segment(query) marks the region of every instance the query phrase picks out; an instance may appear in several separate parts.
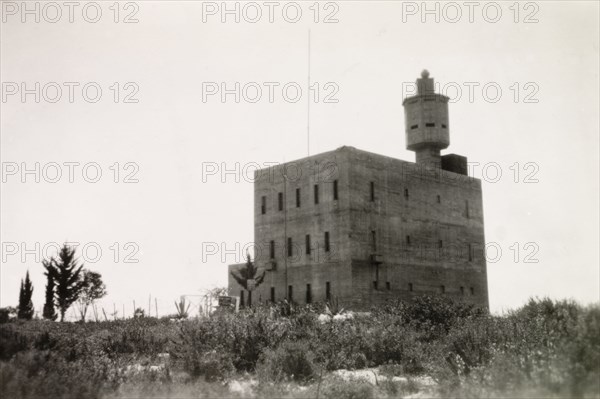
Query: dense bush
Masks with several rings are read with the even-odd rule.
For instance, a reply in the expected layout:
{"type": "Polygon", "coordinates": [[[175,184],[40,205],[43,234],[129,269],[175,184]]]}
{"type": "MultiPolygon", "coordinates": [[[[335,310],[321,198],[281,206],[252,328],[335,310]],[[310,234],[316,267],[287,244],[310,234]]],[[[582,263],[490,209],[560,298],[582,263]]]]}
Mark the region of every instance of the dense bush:
{"type": "Polygon", "coordinates": [[[197,397],[199,389],[222,393],[222,383],[250,372],[262,381],[254,393],[260,396],[290,396],[278,388],[284,380],[288,384],[308,384],[307,389],[291,397],[311,397],[319,386],[321,397],[361,397],[405,395],[417,389],[414,383],[393,381],[392,375],[411,376],[417,379],[425,375],[433,377],[441,394],[445,396],[500,396],[583,397],[600,395],[600,388],[597,377],[600,372],[600,306],[582,307],[570,301],[532,300],[520,309],[504,316],[492,316],[470,305],[437,298],[420,298],[413,303],[394,302],[366,314],[343,320],[320,322],[313,308],[287,305],[246,309],[237,314],[223,313],[204,318],[176,322],[148,318],[92,323],[59,323],[44,321],[14,321],[0,325],[0,396],[13,398],[40,397],[83,397],[118,396],[134,383],[143,398],[146,386],[184,386],[197,397]],[[341,385],[331,382],[327,371],[360,368],[377,367],[389,375],[375,389],[366,382],[356,381],[341,385]]]}
{"type": "Polygon", "coordinates": [[[314,353],[310,349],[310,345],[305,341],[285,341],[275,349],[267,349],[263,354],[257,370],[260,379],[264,381],[275,382],[279,382],[287,380],[293,380],[299,382],[308,382],[314,379],[318,374],[318,368],[314,361],[315,359],[314,353]]]}

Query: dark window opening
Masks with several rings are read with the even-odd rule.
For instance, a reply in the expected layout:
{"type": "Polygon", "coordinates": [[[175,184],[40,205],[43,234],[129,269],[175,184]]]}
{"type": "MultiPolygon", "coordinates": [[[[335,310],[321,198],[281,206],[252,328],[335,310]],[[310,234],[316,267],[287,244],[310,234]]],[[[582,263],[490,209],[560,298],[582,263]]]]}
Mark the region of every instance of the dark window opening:
{"type": "Polygon", "coordinates": [[[314,202],[315,204],[319,204],[319,187],[318,185],[314,185],[314,202]]]}
{"type": "Polygon", "coordinates": [[[283,193],[279,192],[281,193],[278,193],[278,207],[279,211],[282,211],[283,209],[283,193]]]}
{"type": "Polygon", "coordinates": [[[378,289],[378,283],[377,281],[373,281],[373,289],[376,290],[378,289]]]}
{"type": "Polygon", "coordinates": [[[338,200],[338,182],[339,181],[335,180],[333,182],[333,198],[334,200],[338,200]]]}
{"type": "Polygon", "coordinates": [[[312,303],[312,299],[311,284],[307,284],[306,287],[306,303],[308,304],[312,303]]]}
{"type": "Polygon", "coordinates": [[[444,285],[441,285],[440,287],[440,291],[442,294],[446,292],[446,289],[444,285]]]}
{"type": "Polygon", "coordinates": [[[327,301],[329,301],[331,298],[331,287],[330,282],[327,281],[326,284],[326,291],[325,296],[327,301]]]}
{"type": "Polygon", "coordinates": [[[311,240],[310,235],[307,234],[305,237],[306,254],[309,255],[311,252],[311,240]]]}
{"type": "Polygon", "coordinates": [[[301,205],[301,201],[300,188],[297,188],[296,191],[296,207],[298,207],[298,209],[301,205]]]}
{"type": "Polygon", "coordinates": [[[468,246],[468,259],[469,261],[473,261],[473,253],[472,246],[470,243],[468,246]]]}
{"type": "Polygon", "coordinates": [[[411,240],[410,235],[407,235],[406,238],[406,244],[409,245],[411,244],[411,240]]]}
{"type": "Polygon", "coordinates": [[[388,280],[388,282],[386,282],[386,288],[389,292],[391,289],[391,284],[388,280]]]}
{"type": "Polygon", "coordinates": [[[289,302],[293,302],[293,287],[294,286],[290,285],[288,287],[288,300],[289,302]]]}
{"type": "Polygon", "coordinates": [[[409,291],[412,292],[413,292],[413,284],[411,283],[409,283],[408,286],[409,291]]]}
{"type": "Polygon", "coordinates": [[[407,199],[408,201],[409,197],[409,191],[406,187],[404,190],[404,195],[405,199],[407,199]]]}
{"type": "Polygon", "coordinates": [[[325,251],[328,252],[330,251],[330,241],[329,232],[325,232],[324,234],[325,246],[325,251]]]}
{"type": "Polygon", "coordinates": [[[245,305],[245,301],[244,292],[242,289],[240,292],[240,307],[244,307],[245,305]]]}
{"type": "Polygon", "coordinates": [[[426,127],[435,127],[435,123],[426,123],[426,127]]]}
{"type": "Polygon", "coordinates": [[[270,300],[273,304],[275,301],[275,287],[271,287],[270,290],[270,300]]]}
{"type": "Polygon", "coordinates": [[[261,214],[266,214],[266,196],[262,196],[261,199],[261,214]]]}
{"type": "Polygon", "coordinates": [[[413,130],[418,128],[418,123],[417,125],[413,125],[410,127],[412,131],[413,130]]]}
{"type": "Polygon", "coordinates": [[[439,195],[437,195],[437,203],[441,203],[441,196],[439,195]]]}
{"type": "Polygon", "coordinates": [[[460,290],[461,295],[464,295],[465,294],[465,290],[463,286],[462,287],[461,285],[460,290]]]}
{"type": "Polygon", "coordinates": [[[470,294],[473,295],[474,295],[474,288],[472,287],[470,287],[470,294]]]}
{"type": "Polygon", "coordinates": [[[275,257],[275,243],[272,239],[270,242],[269,252],[270,254],[270,259],[274,259],[275,257]]]}
{"type": "Polygon", "coordinates": [[[443,247],[443,242],[444,241],[440,240],[438,242],[438,247],[441,248],[443,247]]]}
{"type": "Polygon", "coordinates": [[[441,125],[443,129],[446,129],[448,127],[444,124],[441,125]]]}
{"type": "Polygon", "coordinates": [[[370,182],[370,201],[375,201],[375,184],[374,182],[370,182]]]}
{"type": "Polygon", "coordinates": [[[372,251],[376,251],[377,249],[376,232],[377,231],[371,231],[371,245],[372,251]]]}
{"type": "Polygon", "coordinates": [[[287,242],[287,256],[290,257],[293,255],[292,244],[292,238],[290,237],[288,237],[287,242]]]}

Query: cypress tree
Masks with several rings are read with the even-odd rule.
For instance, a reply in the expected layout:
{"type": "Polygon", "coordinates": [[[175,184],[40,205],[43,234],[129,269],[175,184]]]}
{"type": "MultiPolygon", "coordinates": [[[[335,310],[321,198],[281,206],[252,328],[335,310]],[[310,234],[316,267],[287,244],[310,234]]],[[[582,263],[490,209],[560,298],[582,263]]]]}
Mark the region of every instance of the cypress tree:
{"type": "Polygon", "coordinates": [[[27,271],[25,281],[21,280],[21,284],[19,296],[19,300],[18,311],[17,315],[19,319],[27,320],[31,320],[34,314],[34,310],[32,300],[33,286],[29,277],[29,273],[27,271]]]}
{"type": "Polygon", "coordinates": [[[46,270],[45,274],[47,278],[47,281],[45,295],[45,302],[43,310],[43,315],[44,319],[55,321],[57,318],[57,314],[55,308],[55,280],[56,270],[52,263],[52,259],[49,261],[43,260],[42,263],[46,270]]]}

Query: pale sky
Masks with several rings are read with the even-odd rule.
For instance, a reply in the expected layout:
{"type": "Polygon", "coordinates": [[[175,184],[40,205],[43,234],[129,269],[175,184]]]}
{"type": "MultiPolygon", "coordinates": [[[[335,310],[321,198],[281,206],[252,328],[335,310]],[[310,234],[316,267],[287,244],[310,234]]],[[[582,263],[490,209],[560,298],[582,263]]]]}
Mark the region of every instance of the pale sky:
{"type": "Polygon", "coordinates": [[[473,166],[472,177],[482,178],[486,241],[503,252],[495,262],[487,262],[491,310],[497,312],[519,306],[530,297],[572,298],[583,303],[599,301],[599,7],[597,2],[521,2],[477,3],[469,23],[469,9],[459,1],[457,9],[438,3],[439,23],[433,14],[422,14],[421,2],[365,1],[320,2],[318,17],[313,2],[274,2],[271,24],[268,7],[258,2],[262,18],[253,24],[257,7],[238,2],[239,16],[222,14],[221,2],[140,1],[120,4],[117,24],[113,2],[97,2],[102,14],[95,24],[95,4],[79,3],[69,23],[69,9],[58,2],[62,17],[53,24],[57,10],[39,3],[39,24],[16,3],[3,1],[0,64],[2,95],[0,122],[2,172],[0,306],[17,305],[19,281],[29,269],[34,285],[34,307],[42,308],[45,279],[38,257],[55,242],[76,241],[88,249],[86,266],[102,274],[110,292],[100,306],[132,309],[132,300],[147,307],[149,294],[158,299],[161,314],[174,313],[173,300],[184,294],[198,294],[207,287],[227,285],[227,264],[241,262],[244,245],[253,241],[253,187],[248,178],[256,166],[288,161],[307,156],[307,128],[309,124],[311,155],[346,145],[412,162],[415,155],[404,148],[403,86],[413,83],[425,67],[450,98],[451,145],[445,152],[466,155],[473,166]],[[221,90],[222,81],[231,90],[240,82],[240,103],[233,96],[207,95],[209,87],[221,90]],[[203,256],[203,249],[215,245],[226,251],[203,256]],[[39,162],[39,183],[34,173],[22,175],[23,167],[33,170],[39,162]],[[298,102],[290,101],[299,85],[303,91],[298,102]],[[262,97],[253,104],[256,86],[262,87],[262,97]],[[309,65],[311,85],[320,84],[307,96],[309,65]],[[69,162],[75,162],[73,181],[69,182],[69,162]],[[303,11],[298,22],[292,23],[297,7],[303,11]],[[98,166],[103,174],[96,184],[93,180],[98,166]],[[92,104],[96,86],[103,96],[92,104]],[[57,163],[63,175],[54,184],[57,163]],[[323,102],[329,93],[338,103],[323,102]],[[63,95],[53,104],[58,86],[63,95]],[[41,101],[35,103],[36,81],[41,101]],[[22,88],[32,91],[22,101],[22,88]],[[69,84],[73,89],[73,102],[69,102],[69,84]],[[269,84],[273,89],[273,102],[269,102],[269,84]],[[139,102],[125,104],[126,95],[139,102]],[[126,16],[139,22],[123,23],[126,16]],[[494,182],[498,165],[502,175],[494,182]],[[139,263],[124,262],[127,255],[139,263]]]}

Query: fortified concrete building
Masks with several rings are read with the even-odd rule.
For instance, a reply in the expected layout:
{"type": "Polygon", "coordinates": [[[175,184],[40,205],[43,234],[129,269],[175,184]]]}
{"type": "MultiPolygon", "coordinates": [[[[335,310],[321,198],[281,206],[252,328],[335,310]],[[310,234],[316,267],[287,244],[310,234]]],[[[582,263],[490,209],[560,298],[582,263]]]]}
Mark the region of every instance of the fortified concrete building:
{"type": "MultiPolygon", "coordinates": [[[[327,300],[335,296],[348,309],[365,309],[395,297],[409,300],[417,295],[443,295],[466,300],[487,308],[488,298],[481,181],[468,176],[466,156],[439,153],[450,145],[449,130],[448,97],[434,93],[434,81],[426,70],[417,81],[417,94],[404,100],[406,147],[416,153],[416,163],[409,162],[347,147],[256,171],[254,187],[255,264],[258,268],[257,281],[246,285],[252,290],[252,302],[291,300],[300,304],[327,300]]],[[[242,303],[248,304],[248,291],[233,278],[232,272],[238,274],[245,264],[229,265],[229,287],[231,295],[240,295],[242,303]]]]}

